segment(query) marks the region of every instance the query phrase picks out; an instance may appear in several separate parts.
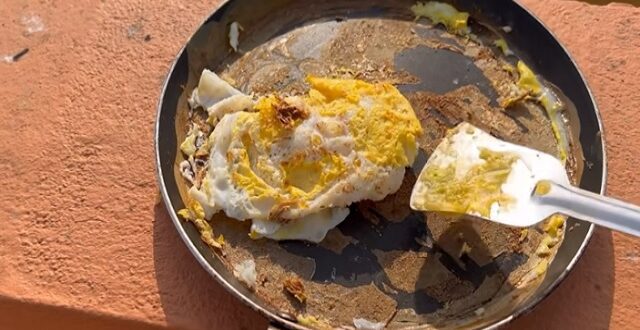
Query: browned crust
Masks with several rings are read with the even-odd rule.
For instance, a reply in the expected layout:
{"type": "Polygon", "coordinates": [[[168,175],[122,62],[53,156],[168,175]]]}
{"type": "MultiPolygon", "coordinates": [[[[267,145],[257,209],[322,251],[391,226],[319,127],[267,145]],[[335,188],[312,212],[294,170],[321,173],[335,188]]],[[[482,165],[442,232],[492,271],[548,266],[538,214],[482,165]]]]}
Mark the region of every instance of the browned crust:
{"type": "Polygon", "coordinates": [[[276,118],[285,128],[294,128],[296,120],[303,120],[309,117],[308,111],[298,106],[293,105],[288,103],[284,100],[278,97],[278,101],[274,107],[276,118]]]}
{"type": "Polygon", "coordinates": [[[283,282],[283,289],[290,294],[295,298],[301,303],[305,303],[307,299],[304,286],[299,277],[295,276],[288,276],[283,282]]]}

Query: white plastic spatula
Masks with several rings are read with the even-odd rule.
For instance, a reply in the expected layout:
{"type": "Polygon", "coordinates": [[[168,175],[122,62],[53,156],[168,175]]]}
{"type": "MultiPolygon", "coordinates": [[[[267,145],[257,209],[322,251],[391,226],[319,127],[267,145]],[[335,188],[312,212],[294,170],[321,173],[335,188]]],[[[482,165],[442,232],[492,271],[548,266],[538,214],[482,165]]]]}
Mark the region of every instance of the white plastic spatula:
{"type": "Polygon", "coordinates": [[[461,123],[449,132],[430,157],[417,180],[412,193],[410,204],[414,210],[469,214],[507,225],[519,227],[528,227],[540,222],[554,214],[560,213],[640,237],[640,208],[632,205],[596,194],[571,186],[564,165],[555,157],[535,150],[502,141],[467,123],[461,123]]]}

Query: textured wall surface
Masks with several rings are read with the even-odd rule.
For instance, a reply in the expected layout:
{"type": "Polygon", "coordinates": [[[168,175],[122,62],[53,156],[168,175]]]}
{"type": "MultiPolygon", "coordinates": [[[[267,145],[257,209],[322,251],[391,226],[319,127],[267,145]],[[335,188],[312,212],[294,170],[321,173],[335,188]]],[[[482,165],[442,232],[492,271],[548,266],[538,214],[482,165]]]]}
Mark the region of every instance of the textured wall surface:
{"type": "MultiPolygon", "coordinates": [[[[28,329],[39,323],[53,329],[173,328],[200,329],[266,328],[266,321],[230,296],[201,269],[177,236],[163,206],[156,205],[156,189],[152,143],[155,106],[161,84],[172,58],[204,17],[219,3],[215,0],[196,1],[178,0],[85,0],[65,1],[1,0],[0,11],[0,200],[0,329],[28,329]],[[29,52],[14,63],[10,57],[28,46],[29,52]]],[[[577,60],[595,94],[604,119],[609,160],[609,194],[640,204],[640,93],[640,9],[629,5],[596,6],[574,1],[521,0],[552,29],[577,60]]],[[[640,281],[634,279],[640,272],[640,240],[599,229],[582,259],[564,283],[536,309],[510,326],[516,329],[567,329],[640,328],[640,281]]]]}

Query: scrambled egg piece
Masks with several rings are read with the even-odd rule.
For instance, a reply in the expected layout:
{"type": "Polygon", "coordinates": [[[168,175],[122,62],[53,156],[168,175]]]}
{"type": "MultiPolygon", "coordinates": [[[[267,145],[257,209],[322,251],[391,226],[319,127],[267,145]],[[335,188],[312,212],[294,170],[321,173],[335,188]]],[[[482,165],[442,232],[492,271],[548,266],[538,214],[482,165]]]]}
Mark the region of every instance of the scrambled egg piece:
{"type": "Polygon", "coordinates": [[[303,315],[301,314],[296,316],[297,320],[298,323],[302,325],[313,329],[320,330],[328,330],[335,329],[329,323],[319,319],[317,317],[310,315],[303,315]]]}
{"type": "Polygon", "coordinates": [[[534,190],[535,194],[540,195],[540,196],[545,195],[549,193],[551,189],[551,185],[550,185],[549,181],[542,181],[538,182],[534,190]]]}
{"type": "Polygon", "coordinates": [[[204,210],[201,204],[195,200],[190,200],[188,204],[186,209],[182,209],[177,212],[179,216],[193,223],[201,234],[201,239],[209,246],[217,249],[221,249],[224,244],[224,238],[221,234],[216,240],[213,231],[208,222],[204,220],[205,214],[204,210]]]}
{"type": "Polygon", "coordinates": [[[560,240],[560,236],[567,217],[560,214],[556,214],[547,219],[543,228],[545,233],[539,246],[536,252],[538,256],[543,257],[551,255],[551,250],[560,240]]]}
{"type": "Polygon", "coordinates": [[[505,56],[510,56],[514,55],[514,54],[509,47],[507,43],[504,39],[499,39],[494,41],[494,45],[500,49],[505,56]]]}
{"type": "Polygon", "coordinates": [[[560,123],[561,119],[559,112],[564,107],[560,101],[549,88],[541,84],[534,72],[522,61],[518,61],[517,68],[520,76],[517,85],[522,89],[526,91],[531,95],[544,107],[551,122],[553,132],[555,137],[558,142],[558,150],[559,156],[562,162],[565,162],[567,158],[568,146],[568,142],[565,136],[561,130],[562,124],[560,123]]]}
{"type": "Polygon", "coordinates": [[[522,61],[518,61],[517,67],[519,74],[519,78],[517,84],[519,87],[529,92],[533,95],[537,95],[541,94],[542,90],[542,86],[537,77],[529,67],[522,61]]]}
{"type": "Polygon", "coordinates": [[[344,220],[348,213],[347,205],[362,200],[379,200],[399,189],[407,166],[412,164],[417,154],[417,138],[422,132],[420,124],[410,104],[394,86],[385,83],[373,84],[353,79],[335,79],[307,77],[310,89],[307,95],[282,97],[276,95],[264,96],[254,102],[251,111],[245,111],[245,105],[231,106],[220,112],[211,111],[241,94],[209,71],[192,98],[193,100],[218,100],[202,106],[211,114],[220,115],[220,120],[208,140],[209,154],[209,169],[200,189],[190,189],[190,195],[204,205],[206,219],[222,209],[227,216],[240,220],[251,219],[253,223],[250,234],[252,238],[266,237],[274,239],[302,239],[319,242],[328,230],[344,220]]]}
{"type": "Polygon", "coordinates": [[[427,2],[419,2],[410,7],[416,18],[425,17],[431,20],[435,24],[443,24],[449,32],[461,35],[465,35],[471,33],[467,23],[470,14],[466,12],[461,12],[449,4],[433,1],[427,2]]]}
{"type": "Polygon", "coordinates": [[[541,276],[545,274],[548,268],[549,262],[549,260],[547,259],[542,259],[534,268],[535,273],[537,276],[541,276]]]}
{"type": "Polygon", "coordinates": [[[195,126],[194,126],[187,135],[184,141],[180,144],[180,149],[184,154],[188,156],[192,156],[196,153],[197,149],[196,144],[196,140],[199,134],[200,134],[200,130],[195,126]]]}
{"type": "Polygon", "coordinates": [[[552,248],[560,241],[556,238],[552,238],[552,237],[548,235],[546,235],[544,236],[543,236],[542,240],[536,252],[538,256],[543,257],[551,255],[551,248],[552,248]]]}
{"type": "Polygon", "coordinates": [[[528,230],[527,228],[523,228],[520,232],[520,235],[518,241],[520,243],[524,242],[528,237],[528,230]]]}
{"type": "Polygon", "coordinates": [[[553,238],[559,237],[561,233],[566,221],[566,216],[559,214],[555,214],[548,219],[543,229],[548,234],[553,238]]]}

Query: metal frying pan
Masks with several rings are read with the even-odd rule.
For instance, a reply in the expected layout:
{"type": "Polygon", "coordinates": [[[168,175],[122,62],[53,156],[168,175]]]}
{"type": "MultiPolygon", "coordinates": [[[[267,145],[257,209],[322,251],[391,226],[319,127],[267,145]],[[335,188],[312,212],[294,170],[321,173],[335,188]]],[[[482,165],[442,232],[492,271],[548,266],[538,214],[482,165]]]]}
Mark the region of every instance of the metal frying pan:
{"type": "MultiPolygon", "coordinates": [[[[204,67],[225,74],[246,92],[299,91],[303,73],[330,74],[341,72],[367,80],[392,80],[412,103],[427,133],[421,143],[423,161],[444,130],[459,120],[469,120],[506,139],[542,149],[550,147],[541,142],[551,136],[542,127],[543,117],[533,109],[517,109],[507,117],[483,116],[497,106],[497,96],[486,70],[480,70],[472,48],[462,46],[440,27],[414,21],[410,9],[413,1],[291,0],[262,1],[230,0],[214,12],[201,26],[178,55],[167,77],[159,104],[155,138],[158,172],[162,196],[178,232],[201,265],[230,292],[272,321],[277,327],[302,328],[293,314],[307,313],[327,319],[340,319],[345,326],[343,311],[328,312],[319,305],[300,306],[285,300],[279,283],[267,290],[249,290],[235,278],[229,266],[241,253],[267,258],[274,256],[265,267],[294,273],[297,266],[312,263],[312,269],[299,271],[312,298],[335,297],[321,292],[326,284],[355,301],[372,292],[379,295],[361,301],[366,310],[372,309],[367,301],[378,299],[392,303],[397,309],[385,320],[393,327],[407,326],[493,328],[504,324],[531,308],[554,289],[578,260],[592,233],[593,225],[569,219],[565,236],[544,276],[528,286],[506,285],[516,277],[521,283],[532,260],[531,244],[509,243],[516,234],[508,229],[462,219],[445,219],[433,214],[417,214],[397,208],[393,197],[380,203],[363,203],[352,208],[350,217],[335,230],[329,241],[343,240],[337,247],[325,242],[317,246],[296,242],[247,241],[245,228],[232,221],[216,220],[213,230],[224,234],[233,248],[224,259],[215,254],[202,242],[196,228],[177,217],[176,211],[184,207],[185,184],[177,174],[177,165],[181,157],[177,146],[183,137],[188,109],[186,99],[204,67]],[[228,45],[228,25],[234,20],[243,26],[239,53],[230,52],[228,45]],[[317,49],[329,41],[345,53],[362,52],[368,60],[350,61],[355,56],[329,52],[318,55],[317,49]],[[410,288],[398,278],[410,277],[414,269],[419,279],[429,278],[430,283],[410,288]],[[417,270],[398,261],[411,259],[427,261],[417,270]],[[457,113],[460,108],[480,109],[480,113],[457,113]],[[471,245],[472,251],[465,251],[460,239],[471,245]],[[395,33],[413,36],[406,40],[397,37],[395,33]],[[393,268],[392,264],[399,264],[407,269],[393,268]]],[[[567,107],[568,127],[573,138],[569,170],[580,187],[597,193],[603,193],[606,171],[600,118],[592,96],[581,74],[566,51],[540,22],[517,3],[509,0],[475,1],[461,0],[451,2],[456,8],[471,13],[473,30],[483,42],[497,33],[505,39],[517,56],[554,86],[567,107]],[[510,33],[500,31],[505,26],[510,26],[510,33]]],[[[337,301],[338,309],[358,308],[347,302],[337,301]]],[[[530,241],[540,240],[532,230],[530,241]]],[[[411,186],[409,173],[406,186],[411,186]]]]}

